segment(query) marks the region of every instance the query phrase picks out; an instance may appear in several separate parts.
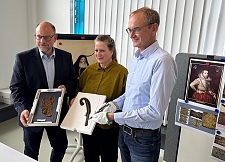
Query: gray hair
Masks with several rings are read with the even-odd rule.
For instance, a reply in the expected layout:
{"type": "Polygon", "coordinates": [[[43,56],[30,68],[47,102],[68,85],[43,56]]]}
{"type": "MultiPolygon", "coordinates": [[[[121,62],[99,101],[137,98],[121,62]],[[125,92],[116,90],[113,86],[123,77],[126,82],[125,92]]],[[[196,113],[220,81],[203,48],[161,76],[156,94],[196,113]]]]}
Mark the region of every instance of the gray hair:
{"type": "Polygon", "coordinates": [[[130,14],[130,17],[137,13],[142,12],[145,18],[146,25],[147,24],[157,23],[159,26],[160,22],[160,18],[159,13],[155,10],[151,9],[148,7],[143,7],[141,8],[140,8],[134,11],[130,14]]]}

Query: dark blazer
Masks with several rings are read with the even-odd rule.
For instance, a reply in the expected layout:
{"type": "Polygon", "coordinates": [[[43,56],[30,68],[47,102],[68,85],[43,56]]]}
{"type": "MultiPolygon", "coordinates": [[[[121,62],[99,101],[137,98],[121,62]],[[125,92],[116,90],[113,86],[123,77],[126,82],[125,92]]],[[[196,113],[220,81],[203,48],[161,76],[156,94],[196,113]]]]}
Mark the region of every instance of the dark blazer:
{"type": "MultiPolygon", "coordinates": [[[[22,52],[16,55],[15,63],[11,80],[10,87],[11,92],[14,105],[19,117],[22,111],[26,109],[30,111],[32,106],[33,102],[37,89],[48,89],[48,85],[45,71],[44,66],[42,62],[38,48],[37,47],[30,50],[22,52]]],[[[68,110],[68,106],[66,98],[69,96],[74,96],[76,91],[76,76],[73,65],[72,58],[71,54],[65,51],[55,48],[55,60],[54,58],[55,65],[55,69],[54,88],[58,88],[59,85],[66,85],[67,93],[65,94],[61,112],[60,121],[61,122],[65,116],[68,110]]],[[[20,120],[18,125],[23,126],[20,120]]],[[[38,127],[34,128],[38,130],[38,127]]]]}

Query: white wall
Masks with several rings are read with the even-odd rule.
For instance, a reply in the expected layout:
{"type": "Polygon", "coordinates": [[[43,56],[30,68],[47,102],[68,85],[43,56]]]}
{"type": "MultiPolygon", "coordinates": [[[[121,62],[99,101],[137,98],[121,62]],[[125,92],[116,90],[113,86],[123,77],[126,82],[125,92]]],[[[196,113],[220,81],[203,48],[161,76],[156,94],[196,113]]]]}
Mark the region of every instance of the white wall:
{"type": "Polygon", "coordinates": [[[13,0],[2,0],[0,3],[0,12],[1,10],[0,19],[0,23],[1,21],[0,28],[0,89],[3,88],[8,88],[9,86],[9,82],[11,77],[13,64],[14,64],[14,59],[15,53],[16,53],[23,50],[28,48],[28,36],[27,29],[28,31],[27,25],[28,27],[27,20],[27,0],[22,0],[18,1],[21,3],[16,2],[13,0]]]}
{"type": "Polygon", "coordinates": [[[56,27],[57,33],[70,33],[70,0],[17,0],[19,1],[11,0],[0,0],[0,12],[1,10],[0,19],[0,54],[0,89],[7,88],[9,87],[13,67],[16,53],[26,50],[35,46],[34,34],[35,28],[38,23],[42,21],[49,21],[53,23],[56,27]]]}
{"type": "Polygon", "coordinates": [[[177,162],[217,162],[219,161],[213,158],[212,158],[211,154],[214,137],[213,135],[204,133],[199,131],[193,130],[186,128],[182,128],[181,130],[179,148],[177,158],[177,162]]]}
{"type": "Polygon", "coordinates": [[[37,22],[45,21],[49,21],[55,25],[58,34],[59,33],[70,33],[70,0],[38,0],[37,3],[37,22]]]}

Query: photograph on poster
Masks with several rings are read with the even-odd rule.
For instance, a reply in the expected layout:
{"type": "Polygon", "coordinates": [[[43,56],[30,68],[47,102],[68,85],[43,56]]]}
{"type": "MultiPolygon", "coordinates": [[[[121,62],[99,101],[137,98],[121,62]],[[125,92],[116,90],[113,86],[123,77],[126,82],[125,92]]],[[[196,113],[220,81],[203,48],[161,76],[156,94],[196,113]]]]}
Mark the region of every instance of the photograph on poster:
{"type": "Polygon", "coordinates": [[[218,159],[216,160],[220,160],[225,161],[225,132],[224,132],[220,130],[221,131],[217,131],[214,137],[214,140],[212,149],[211,153],[212,157],[218,159]]]}
{"type": "Polygon", "coordinates": [[[62,89],[38,89],[34,100],[33,105],[31,109],[30,116],[29,114],[28,126],[54,126],[58,125],[59,118],[60,116],[61,108],[63,100],[64,92],[62,89]]]}
{"type": "Polygon", "coordinates": [[[188,122],[189,116],[188,116],[181,114],[180,113],[179,120],[180,123],[188,124],[188,122]]]}
{"type": "Polygon", "coordinates": [[[218,116],[216,128],[216,132],[215,133],[213,146],[212,150],[212,154],[211,154],[213,158],[217,158],[215,159],[225,161],[225,106],[222,102],[219,107],[220,110],[218,116]]]}
{"type": "Polygon", "coordinates": [[[223,73],[224,65],[222,62],[210,61],[208,60],[190,59],[189,69],[187,82],[186,91],[186,99],[199,103],[208,105],[216,108],[218,103],[220,90],[222,82],[223,73]]]}
{"type": "Polygon", "coordinates": [[[220,109],[217,122],[217,128],[221,129],[225,129],[225,105],[221,103],[219,109],[220,107],[220,109]]]}
{"type": "Polygon", "coordinates": [[[202,120],[203,112],[202,111],[198,111],[193,109],[191,109],[190,114],[190,121],[191,119],[190,125],[194,127],[200,128],[202,125],[202,120]]]}
{"type": "Polygon", "coordinates": [[[214,146],[213,145],[212,153],[212,157],[216,158],[217,159],[225,161],[225,150],[222,149],[218,147],[214,146]]]}
{"type": "Polygon", "coordinates": [[[205,112],[203,113],[202,126],[209,129],[215,130],[216,128],[217,115],[205,112]]]}
{"type": "Polygon", "coordinates": [[[225,126],[225,112],[220,111],[222,112],[219,113],[218,124],[222,124],[220,125],[225,126]]]}
{"type": "Polygon", "coordinates": [[[193,118],[191,116],[191,123],[190,121],[191,124],[190,125],[194,127],[200,128],[202,125],[202,120],[197,120],[199,119],[193,118]]]}
{"type": "Polygon", "coordinates": [[[202,119],[203,115],[203,112],[202,111],[198,111],[193,109],[190,111],[190,116],[198,119],[202,119]]]}
{"type": "Polygon", "coordinates": [[[185,100],[179,99],[178,98],[177,102],[175,120],[175,124],[182,127],[182,126],[188,128],[211,134],[215,135],[217,116],[218,114],[219,113],[215,112],[215,108],[210,106],[205,105],[195,102],[190,101],[186,102],[185,100]]]}
{"type": "Polygon", "coordinates": [[[225,137],[220,135],[215,135],[215,138],[214,143],[222,146],[225,148],[225,137]]]}
{"type": "Polygon", "coordinates": [[[183,123],[188,124],[189,114],[190,113],[189,109],[182,107],[180,107],[180,113],[179,118],[179,122],[183,123]]]}
{"type": "Polygon", "coordinates": [[[190,113],[190,109],[184,108],[185,107],[180,107],[180,114],[182,115],[189,116],[190,113]]]}

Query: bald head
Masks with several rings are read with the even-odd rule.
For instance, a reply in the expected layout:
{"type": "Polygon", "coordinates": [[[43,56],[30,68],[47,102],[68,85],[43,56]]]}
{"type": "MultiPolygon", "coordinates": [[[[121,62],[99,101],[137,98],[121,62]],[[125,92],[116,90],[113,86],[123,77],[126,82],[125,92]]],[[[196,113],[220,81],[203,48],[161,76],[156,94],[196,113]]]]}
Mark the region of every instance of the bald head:
{"type": "Polygon", "coordinates": [[[49,22],[42,22],[38,24],[36,28],[35,35],[36,39],[36,43],[39,48],[42,52],[48,56],[52,56],[51,55],[53,51],[53,46],[56,40],[57,40],[57,36],[56,31],[54,25],[53,25],[49,22]]]}
{"type": "Polygon", "coordinates": [[[52,30],[53,33],[51,34],[55,34],[56,32],[55,26],[49,22],[45,22],[47,21],[43,22],[42,22],[37,25],[36,29],[37,31],[37,28],[46,29],[48,29],[52,30]]]}

